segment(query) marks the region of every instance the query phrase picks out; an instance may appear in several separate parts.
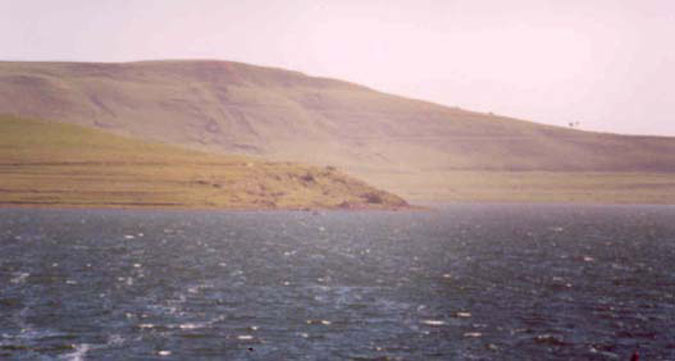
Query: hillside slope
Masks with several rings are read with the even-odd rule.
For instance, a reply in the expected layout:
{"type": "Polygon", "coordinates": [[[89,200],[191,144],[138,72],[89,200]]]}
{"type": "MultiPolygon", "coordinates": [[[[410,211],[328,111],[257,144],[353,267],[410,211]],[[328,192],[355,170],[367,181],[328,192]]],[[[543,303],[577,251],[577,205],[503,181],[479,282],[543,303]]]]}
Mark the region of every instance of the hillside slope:
{"type": "Polygon", "coordinates": [[[362,182],[344,175],[333,169],[321,168],[290,163],[269,162],[243,156],[212,155],[161,144],[147,143],[77,126],[2,116],[0,122],[0,205],[44,205],[61,206],[221,208],[234,209],[368,208],[385,209],[406,207],[405,201],[395,195],[375,189],[362,182]]]}
{"type": "Polygon", "coordinates": [[[636,173],[659,176],[675,171],[675,140],[671,138],[625,136],[586,132],[543,125],[494,115],[471,112],[377,92],[362,86],[336,80],[312,77],[295,72],[222,61],[157,61],[116,64],[84,63],[0,63],[0,113],[5,113],[82,124],[145,139],[168,142],[197,149],[262,156],[268,159],[306,162],[322,166],[336,166],[377,185],[416,199],[470,199],[481,196],[465,190],[479,174],[489,174],[506,186],[485,198],[509,198],[516,188],[508,187],[509,183],[531,181],[530,175],[523,181],[524,172],[553,175],[557,183],[564,185],[590,173],[604,173],[597,181],[611,187],[613,183],[605,173],[619,174],[621,184],[630,184],[636,173]]]}

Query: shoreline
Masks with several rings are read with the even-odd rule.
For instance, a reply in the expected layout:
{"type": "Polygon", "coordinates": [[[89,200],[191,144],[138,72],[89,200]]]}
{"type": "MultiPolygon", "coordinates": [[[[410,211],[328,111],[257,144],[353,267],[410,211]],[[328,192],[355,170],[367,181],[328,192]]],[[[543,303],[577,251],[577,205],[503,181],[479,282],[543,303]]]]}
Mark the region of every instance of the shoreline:
{"type": "Polygon", "coordinates": [[[9,203],[0,201],[0,209],[36,209],[67,210],[111,210],[134,211],[175,211],[179,212],[192,211],[198,212],[211,211],[236,212],[272,212],[279,211],[306,212],[310,213],[315,212],[329,212],[333,211],[354,212],[370,212],[374,211],[397,212],[408,212],[431,211],[436,210],[429,207],[414,205],[410,205],[406,207],[358,207],[346,208],[337,206],[333,207],[263,207],[253,208],[239,207],[235,208],[211,206],[211,207],[206,206],[202,207],[193,206],[177,205],[173,206],[169,205],[158,206],[154,205],[132,205],[114,204],[110,205],[94,204],[90,205],[86,204],[79,205],[69,204],[39,203],[19,202],[9,203]]]}
{"type": "Polygon", "coordinates": [[[533,202],[489,200],[465,201],[450,202],[421,201],[410,204],[406,207],[384,207],[380,208],[374,207],[354,207],[350,208],[338,207],[252,207],[233,207],[170,205],[145,205],[113,204],[109,205],[95,204],[63,204],[27,203],[19,202],[9,203],[0,201],[0,209],[33,209],[56,210],[82,210],[103,211],[107,210],[128,211],[191,212],[235,212],[239,213],[252,212],[262,212],[266,213],[281,212],[305,212],[309,213],[330,212],[395,212],[399,213],[416,212],[435,212],[442,211],[444,207],[463,206],[546,206],[559,207],[570,206],[593,207],[675,207],[675,203],[599,202],[582,202],[572,201],[568,202],[554,201],[537,201],[533,202]]]}

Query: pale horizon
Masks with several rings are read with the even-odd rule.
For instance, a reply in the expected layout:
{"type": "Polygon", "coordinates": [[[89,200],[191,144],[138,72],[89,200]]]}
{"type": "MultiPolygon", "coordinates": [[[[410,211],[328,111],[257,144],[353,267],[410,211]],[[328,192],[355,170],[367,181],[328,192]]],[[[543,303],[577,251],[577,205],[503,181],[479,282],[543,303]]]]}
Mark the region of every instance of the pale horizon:
{"type": "Polygon", "coordinates": [[[299,71],[308,75],[334,78],[360,84],[385,92],[480,112],[486,112],[560,126],[579,121],[579,129],[627,134],[675,135],[672,107],[675,79],[675,50],[667,46],[667,34],[675,34],[675,4],[656,0],[640,2],[599,0],[592,3],[577,1],[514,1],[507,4],[497,1],[349,1],[335,2],[299,0],[239,3],[228,1],[96,1],[69,0],[57,2],[30,0],[18,2],[0,0],[0,59],[8,61],[57,61],[120,62],[175,59],[206,59],[234,61],[299,71]]]}

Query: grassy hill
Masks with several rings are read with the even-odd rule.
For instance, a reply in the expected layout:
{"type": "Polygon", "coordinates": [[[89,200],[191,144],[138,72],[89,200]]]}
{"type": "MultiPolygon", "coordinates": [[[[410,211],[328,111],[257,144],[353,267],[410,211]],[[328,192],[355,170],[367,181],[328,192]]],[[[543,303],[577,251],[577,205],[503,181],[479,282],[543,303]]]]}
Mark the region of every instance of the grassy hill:
{"type": "Polygon", "coordinates": [[[161,144],[138,141],[79,126],[2,116],[0,120],[0,205],[32,205],[118,207],[163,207],[247,209],[300,208],[406,208],[406,203],[399,197],[376,189],[332,169],[304,166],[292,163],[270,162],[243,156],[212,155],[161,144]]]}
{"type": "Polygon", "coordinates": [[[267,159],[336,166],[373,184],[396,192],[414,200],[515,200],[670,203],[674,201],[672,175],[675,171],[675,138],[625,136],[587,132],[538,124],[496,115],[472,112],[386,94],[347,82],[307,76],[296,72],[222,61],[156,61],[116,64],[90,63],[40,63],[0,62],[0,113],[4,113],[74,123],[150,140],[167,142],[196,149],[261,156],[267,159]]]}

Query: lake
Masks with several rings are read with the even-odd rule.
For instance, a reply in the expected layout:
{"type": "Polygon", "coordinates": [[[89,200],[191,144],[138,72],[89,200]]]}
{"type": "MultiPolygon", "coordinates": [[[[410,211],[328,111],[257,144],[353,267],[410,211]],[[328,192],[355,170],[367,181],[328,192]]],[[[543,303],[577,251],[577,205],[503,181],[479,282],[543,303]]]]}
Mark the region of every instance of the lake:
{"type": "Polygon", "coordinates": [[[675,206],[471,205],[443,206],[433,211],[393,212],[247,212],[0,209],[0,358],[12,360],[569,360],[627,360],[639,345],[642,360],[675,360],[675,206]]]}

